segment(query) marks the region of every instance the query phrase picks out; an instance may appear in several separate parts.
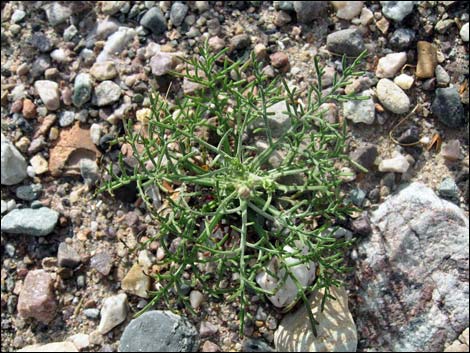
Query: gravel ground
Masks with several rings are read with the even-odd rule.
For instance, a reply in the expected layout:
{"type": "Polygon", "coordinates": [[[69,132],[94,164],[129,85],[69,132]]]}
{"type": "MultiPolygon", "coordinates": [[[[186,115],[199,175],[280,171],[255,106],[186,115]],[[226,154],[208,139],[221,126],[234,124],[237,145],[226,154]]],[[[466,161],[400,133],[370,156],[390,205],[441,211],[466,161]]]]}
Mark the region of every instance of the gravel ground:
{"type": "MultiPolygon", "coordinates": [[[[133,316],[128,314],[125,322],[103,335],[97,332],[100,319],[92,309],[101,309],[103,300],[122,291],[121,282],[133,264],[158,256],[159,243],[153,241],[148,248],[142,245],[157,231],[141,202],[127,189],[115,198],[95,194],[94,180],[99,180],[109,162],[117,160],[118,150],[107,149],[108,138],[122,134],[121,117],[135,117],[141,109],[150,105],[146,94],[153,88],[166,93],[170,78],[154,73],[167,67],[157,58],[152,68],[152,59],[159,51],[191,57],[205,39],[217,37],[221,47],[237,47],[232,56],[244,57],[259,44],[267,51],[266,70],[276,75],[284,71],[288,81],[303,90],[315,82],[313,57],[318,54],[330,80],[335,72],[341,70],[341,59],[327,43],[327,36],[340,30],[356,28],[369,54],[364,64],[365,76],[356,86],[357,91],[372,89],[373,107],[371,125],[348,120],[349,148],[352,153],[368,142],[376,145],[378,158],[368,174],[359,173],[343,187],[345,194],[360,187],[365,193],[364,210],[373,210],[403,182],[418,181],[437,191],[447,177],[457,184],[454,202],[468,214],[468,30],[469,12],[462,1],[418,1],[413,11],[400,20],[389,18],[380,2],[365,2],[356,11],[352,2],[343,2],[355,15],[349,18],[328,2],[312,16],[307,10],[289,9],[289,2],[252,1],[206,2],[187,1],[180,10],[170,1],[28,2],[2,2],[1,63],[1,132],[22,155],[27,164],[23,178],[16,172],[7,180],[8,168],[2,139],[2,216],[14,209],[45,206],[59,213],[55,229],[47,237],[1,232],[1,307],[2,351],[16,350],[30,344],[64,341],[77,334],[87,334],[89,342],[82,349],[88,351],[117,351],[122,331],[133,316]],[[27,273],[37,269],[45,269],[53,280],[52,296],[57,300],[56,314],[48,324],[18,315],[18,301],[27,273]],[[404,114],[394,114],[395,104],[403,104],[403,99],[389,103],[378,93],[380,59],[393,52],[403,52],[405,62],[400,64],[395,57],[385,65],[386,75],[391,81],[403,72],[414,79],[413,86],[402,91],[410,101],[404,114]],[[418,77],[417,41],[434,43],[436,63],[442,67],[427,77],[418,77]],[[65,242],[79,254],[78,266],[59,266],[58,249],[65,242]],[[454,86],[459,99],[433,103],[440,89],[454,86]],[[391,168],[382,168],[381,161],[391,158],[395,152],[410,164],[403,172],[394,161],[391,168]],[[391,130],[397,139],[409,129],[418,131],[410,139],[414,146],[400,146],[389,137],[391,130]],[[18,197],[18,187],[40,183],[41,191],[31,198],[18,197]],[[164,18],[163,29],[154,24],[159,19],[143,20],[153,9],[160,8],[164,18]],[[278,52],[286,54],[289,63],[280,65],[268,56],[278,52]],[[74,153],[77,161],[86,157],[90,164],[79,168],[67,159],[74,153]],[[115,38],[120,25],[129,28],[131,34],[115,38]],[[456,109],[466,121],[448,121],[456,109]],[[95,64],[105,57],[114,63],[104,68],[95,64]],[[436,135],[443,145],[440,151],[431,142],[436,135]],[[412,30],[414,38],[407,40],[401,29],[412,30]],[[84,77],[79,86],[77,74],[91,74],[91,79],[84,77]],[[106,53],[111,44],[118,55],[106,53]],[[65,135],[73,127],[74,134],[65,135]],[[405,116],[404,122],[393,130],[405,116]]],[[[238,333],[238,303],[219,302],[204,297],[195,315],[182,310],[201,334],[201,322],[210,322],[215,328],[201,336],[200,351],[214,350],[239,351],[247,349],[238,333]]],[[[249,309],[257,318],[245,328],[247,335],[272,345],[275,331],[282,316],[260,298],[253,297],[249,309]]],[[[138,312],[148,300],[128,293],[130,312],[138,312]]],[[[339,105],[336,120],[351,119],[339,105]]],[[[359,350],[368,348],[367,337],[360,337],[359,350]]],[[[173,94],[181,88],[176,80],[171,87],[173,94]]],[[[349,306],[354,309],[356,297],[351,297],[349,306]]],[[[363,117],[366,113],[360,109],[358,116],[363,117]]]]}

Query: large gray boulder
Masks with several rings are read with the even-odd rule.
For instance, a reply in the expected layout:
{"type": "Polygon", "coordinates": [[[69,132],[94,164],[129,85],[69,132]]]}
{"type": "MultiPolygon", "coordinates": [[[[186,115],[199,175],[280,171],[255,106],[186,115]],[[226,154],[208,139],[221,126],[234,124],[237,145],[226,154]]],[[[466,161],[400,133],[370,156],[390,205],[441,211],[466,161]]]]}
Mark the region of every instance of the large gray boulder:
{"type": "Polygon", "coordinates": [[[365,337],[369,348],[380,351],[442,351],[444,347],[453,342],[469,324],[469,225],[468,216],[454,204],[441,199],[430,189],[419,183],[413,183],[388,199],[372,215],[371,220],[374,231],[370,238],[359,244],[356,274],[359,286],[357,297],[362,299],[356,303],[357,324],[359,335],[365,337]]]}

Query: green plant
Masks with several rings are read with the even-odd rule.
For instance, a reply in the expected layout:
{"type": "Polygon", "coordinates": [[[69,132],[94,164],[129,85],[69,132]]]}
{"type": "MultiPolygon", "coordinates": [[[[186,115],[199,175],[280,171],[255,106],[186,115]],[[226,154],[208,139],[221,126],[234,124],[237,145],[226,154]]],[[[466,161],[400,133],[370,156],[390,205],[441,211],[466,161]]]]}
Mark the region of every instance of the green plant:
{"type": "MultiPolygon", "coordinates": [[[[188,305],[188,298],[181,294],[181,286],[199,286],[207,294],[227,300],[240,299],[240,331],[242,335],[244,325],[249,294],[273,296],[289,277],[296,285],[299,298],[308,306],[306,293],[325,287],[327,299],[329,287],[340,283],[336,275],[345,271],[342,249],[350,245],[350,241],[334,238],[326,231],[338,220],[344,220],[354,208],[345,201],[340,190],[342,173],[339,164],[349,160],[345,153],[346,125],[329,124],[323,117],[324,112],[320,107],[324,102],[364,98],[340,94],[340,89],[350,83],[349,79],[363,74],[357,68],[365,52],[348,67],[343,57],[343,75],[335,78],[329,93],[322,95],[322,78],[324,73],[316,57],[314,63],[318,82],[306,92],[304,103],[300,102],[300,94],[281,77],[271,80],[264,76],[260,64],[252,57],[244,63],[231,61],[225,56],[226,50],[213,55],[206,45],[200,51],[200,57],[185,61],[189,66],[184,74],[173,73],[199,86],[198,92],[170,102],[158,94],[151,95],[151,117],[137,129],[131,118],[126,121],[126,134],[118,140],[131,146],[135,163],[131,172],[122,161],[119,176],[110,168],[110,179],[99,190],[112,192],[126,184],[136,182],[140,195],[159,227],[159,232],[153,240],[158,240],[165,253],[165,258],[158,263],[163,270],[153,275],[159,287],[144,311],[163,299],[170,308],[171,292],[177,292],[184,303],[188,305]],[[276,277],[266,266],[273,258],[285,274],[274,290],[263,289],[256,282],[256,275],[264,270],[276,277]],[[291,270],[294,265],[317,263],[315,283],[307,286],[301,284],[291,270]],[[288,122],[274,134],[276,123],[270,110],[278,102],[285,102],[283,119],[288,122]],[[163,204],[156,204],[149,194],[150,188],[167,196],[163,204]],[[186,270],[192,275],[188,280],[182,275],[186,270]],[[228,277],[232,283],[224,285],[228,277]]],[[[315,320],[310,313],[312,327],[315,333],[315,320]]],[[[295,302],[284,309],[289,310],[295,302]]]]}

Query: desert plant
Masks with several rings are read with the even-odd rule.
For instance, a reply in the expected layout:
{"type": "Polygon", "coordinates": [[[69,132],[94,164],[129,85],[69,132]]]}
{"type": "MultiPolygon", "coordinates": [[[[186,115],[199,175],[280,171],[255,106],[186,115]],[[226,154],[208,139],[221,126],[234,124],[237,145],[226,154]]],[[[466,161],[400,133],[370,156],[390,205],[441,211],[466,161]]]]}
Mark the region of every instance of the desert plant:
{"type": "MultiPolygon", "coordinates": [[[[284,78],[268,79],[263,73],[261,64],[252,56],[249,60],[232,62],[226,55],[226,49],[213,55],[207,45],[200,49],[199,57],[184,61],[189,66],[185,72],[173,74],[193,84],[197,91],[172,100],[155,93],[151,95],[151,116],[140,125],[127,118],[125,134],[117,141],[131,147],[134,164],[131,171],[120,158],[120,172],[109,168],[109,179],[99,190],[112,192],[128,183],[135,183],[149,212],[157,222],[159,233],[152,240],[157,240],[166,254],[158,263],[160,272],[151,274],[156,280],[157,289],[152,292],[153,297],[144,310],[164,300],[172,310],[171,297],[176,292],[191,311],[188,299],[181,291],[181,287],[199,287],[207,294],[227,300],[239,300],[240,331],[242,335],[246,316],[252,316],[247,307],[250,295],[273,296],[289,278],[297,288],[297,300],[301,298],[308,309],[307,293],[325,287],[327,299],[329,286],[341,284],[336,274],[345,272],[342,249],[350,245],[350,241],[333,238],[331,228],[336,221],[345,219],[353,210],[353,206],[346,202],[340,190],[342,179],[341,165],[350,160],[345,152],[346,124],[330,124],[323,116],[322,103],[365,98],[340,93],[353,77],[363,74],[357,70],[364,53],[348,66],[344,58],[342,75],[334,77],[332,87],[325,93],[322,89],[323,70],[315,57],[316,84],[306,91],[302,102],[298,91],[288,85],[284,78]],[[312,263],[316,264],[315,283],[301,283],[291,268],[312,263]],[[256,278],[262,271],[277,279],[275,288],[268,290],[257,283],[256,278]],[[162,204],[158,202],[157,194],[165,195],[162,204]],[[275,107],[282,112],[271,112],[275,107]]],[[[310,315],[312,327],[315,333],[315,319],[310,315]]],[[[283,310],[292,308],[294,301],[283,310]]]]}

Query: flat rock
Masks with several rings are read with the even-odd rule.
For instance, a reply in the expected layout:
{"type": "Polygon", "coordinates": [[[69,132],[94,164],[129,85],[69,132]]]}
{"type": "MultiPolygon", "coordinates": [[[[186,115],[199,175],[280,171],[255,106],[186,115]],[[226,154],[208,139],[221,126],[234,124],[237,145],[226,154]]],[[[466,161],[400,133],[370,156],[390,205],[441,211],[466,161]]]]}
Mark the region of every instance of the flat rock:
{"type": "Polygon", "coordinates": [[[370,237],[358,244],[358,259],[356,263],[356,282],[360,285],[356,296],[362,300],[356,303],[357,330],[367,336],[367,346],[377,351],[443,351],[446,345],[454,341],[468,327],[469,317],[468,284],[469,268],[469,224],[468,217],[459,207],[438,197],[431,189],[420,183],[412,183],[385,201],[371,216],[373,232],[370,237]]]}
{"type": "Polygon", "coordinates": [[[32,184],[30,185],[26,185],[20,186],[16,189],[15,193],[17,198],[28,201],[32,201],[38,199],[43,189],[41,184],[32,184]]]}
{"type": "Polygon", "coordinates": [[[109,274],[113,265],[113,258],[111,254],[105,251],[95,254],[90,260],[90,267],[95,269],[103,275],[106,276],[109,274]]]}
{"type": "Polygon", "coordinates": [[[357,56],[364,51],[365,47],[363,39],[360,33],[355,29],[346,29],[331,33],[327,37],[327,49],[333,52],[341,55],[345,54],[352,57],[357,56]]]}
{"type": "Polygon", "coordinates": [[[179,2],[174,2],[171,8],[170,17],[171,22],[176,26],[177,26],[181,25],[189,9],[187,5],[179,2]]]}
{"type": "Polygon", "coordinates": [[[44,9],[46,13],[47,18],[49,22],[52,26],[56,26],[68,20],[72,14],[72,10],[68,7],[66,7],[61,4],[57,2],[53,2],[48,4],[44,6],[44,9]]]}
{"type": "Polygon", "coordinates": [[[169,311],[158,311],[154,310],[145,313],[139,317],[131,321],[125,329],[120,340],[120,352],[194,352],[198,351],[199,341],[197,330],[184,318],[169,311]]]}
{"type": "Polygon", "coordinates": [[[49,170],[53,176],[57,176],[63,174],[71,176],[80,176],[80,170],[79,163],[82,158],[86,158],[94,160],[101,156],[101,152],[97,149],[90,136],[90,131],[81,127],[78,121],[71,129],[61,129],[58,140],[55,146],[50,149],[49,166],[49,170]]]}
{"type": "Polygon", "coordinates": [[[86,103],[90,99],[93,86],[92,85],[92,80],[90,75],[86,73],[81,73],[76,76],[74,84],[74,90],[72,100],[75,107],[80,107],[86,103]]]}
{"type": "Polygon", "coordinates": [[[110,331],[115,327],[123,322],[126,318],[128,310],[127,295],[123,293],[121,294],[115,295],[107,298],[103,301],[103,305],[101,311],[101,318],[100,323],[98,327],[98,333],[105,334],[110,331]]]}
{"type": "Polygon", "coordinates": [[[96,62],[102,62],[110,60],[113,56],[118,55],[123,51],[131,40],[135,37],[136,33],[135,29],[126,27],[119,27],[118,31],[109,36],[101,52],[96,59],[96,62]]]}
{"type": "Polygon", "coordinates": [[[59,217],[59,213],[46,207],[42,207],[38,209],[22,208],[24,209],[14,209],[2,218],[1,223],[1,231],[13,234],[22,234],[36,236],[44,236],[50,234],[54,229],[59,217]]]}
{"type": "Polygon", "coordinates": [[[59,93],[58,85],[56,82],[47,80],[39,80],[34,83],[34,86],[44,104],[48,110],[53,111],[57,110],[60,106],[59,93]]]}
{"type": "Polygon", "coordinates": [[[392,157],[393,158],[387,159],[385,159],[381,161],[378,168],[380,172],[386,172],[405,173],[407,172],[410,166],[410,164],[406,157],[397,152],[395,152],[392,157]]]}
{"type": "Polygon", "coordinates": [[[64,242],[59,243],[57,258],[59,266],[64,267],[74,268],[78,266],[80,264],[81,260],[80,256],[76,250],[71,246],[64,242]]]}
{"type": "Polygon", "coordinates": [[[324,294],[324,290],[318,291],[312,294],[309,298],[310,306],[315,319],[319,323],[316,327],[318,335],[316,338],[312,332],[309,319],[306,308],[302,305],[298,310],[285,316],[281,321],[279,326],[274,334],[274,341],[277,352],[355,352],[357,347],[357,335],[356,326],[348,307],[348,296],[346,290],[342,288],[331,287],[330,292],[337,300],[333,300],[328,298],[325,303],[324,312],[320,310],[322,298],[324,294]]]}
{"type": "Polygon", "coordinates": [[[378,153],[378,149],[376,145],[369,143],[364,143],[359,146],[356,150],[350,153],[350,157],[351,159],[367,169],[371,170],[374,166],[375,159],[377,158],[378,153]]]}
{"type": "Polygon", "coordinates": [[[5,137],[2,132],[1,137],[1,185],[14,185],[19,183],[24,180],[27,176],[27,163],[25,159],[15,146],[5,137]]]}
{"type": "Polygon", "coordinates": [[[152,57],[150,61],[150,65],[152,72],[155,76],[162,76],[169,73],[170,71],[174,69],[177,63],[175,55],[169,53],[159,52],[152,57]]]}
{"type": "Polygon", "coordinates": [[[117,84],[112,81],[107,80],[102,82],[97,86],[95,88],[94,97],[94,101],[97,106],[100,107],[112,104],[119,100],[121,93],[121,88],[117,84]]]}
{"type": "Polygon", "coordinates": [[[44,270],[32,270],[34,271],[29,271],[25,279],[18,299],[18,313],[25,318],[33,318],[45,324],[47,324],[55,318],[57,305],[54,293],[53,278],[44,270]]]}
{"type": "Polygon", "coordinates": [[[392,81],[388,79],[384,78],[378,82],[377,87],[377,96],[379,100],[386,109],[396,114],[403,114],[408,112],[410,108],[410,99],[402,89],[392,81]]]}
{"type": "Polygon", "coordinates": [[[369,90],[362,92],[358,96],[366,96],[370,98],[363,100],[351,101],[347,101],[343,103],[343,112],[345,117],[351,120],[355,123],[364,123],[369,125],[373,123],[375,119],[375,104],[372,98],[372,92],[369,90]]]}
{"type": "Polygon", "coordinates": [[[144,273],[143,269],[138,263],[134,263],[134,264],[126,275],[123,279],[121,283],[121,288],[128,293],[136,295],[143,298],[149,298],[148,291],[150,288],[150,277],[144,273]]]}

